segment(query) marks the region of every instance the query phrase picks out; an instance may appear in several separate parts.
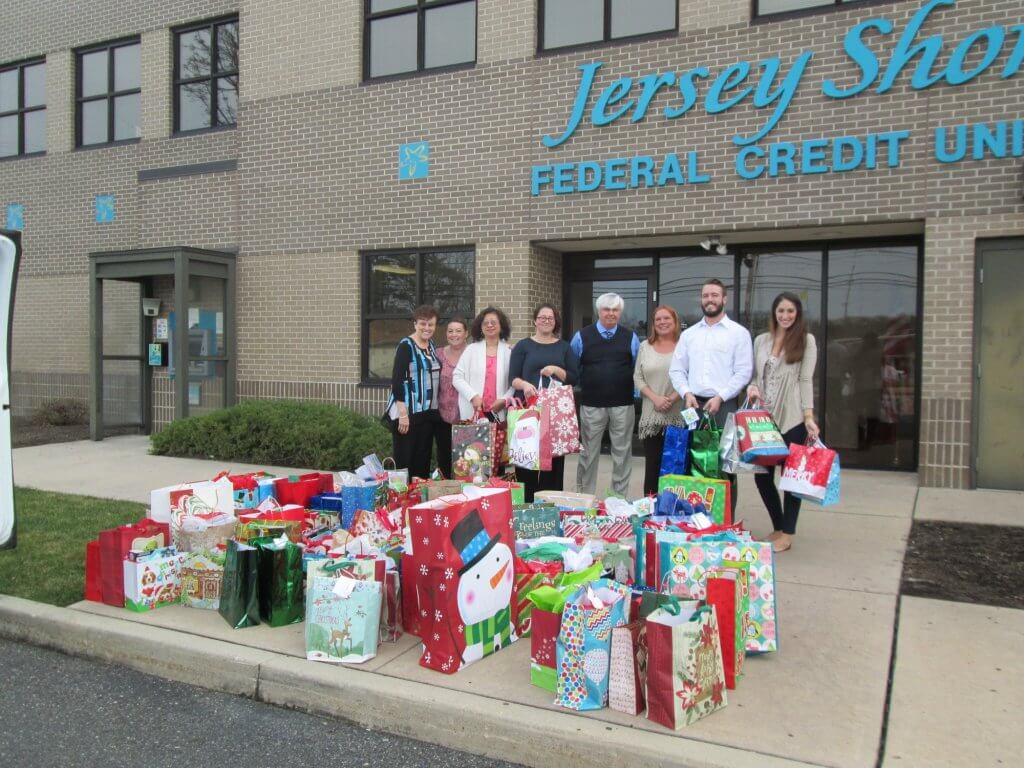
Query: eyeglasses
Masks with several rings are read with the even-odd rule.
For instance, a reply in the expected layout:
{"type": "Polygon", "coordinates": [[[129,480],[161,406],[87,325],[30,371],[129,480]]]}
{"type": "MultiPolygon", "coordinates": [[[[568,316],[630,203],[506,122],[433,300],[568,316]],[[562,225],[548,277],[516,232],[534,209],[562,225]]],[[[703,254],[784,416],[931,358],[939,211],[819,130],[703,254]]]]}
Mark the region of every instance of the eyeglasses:
{"type": "Polygon", "coordinates": [[[536,321],[550,322],[554,322],[555,318],[552,316],[537,316],[536,321]]]}

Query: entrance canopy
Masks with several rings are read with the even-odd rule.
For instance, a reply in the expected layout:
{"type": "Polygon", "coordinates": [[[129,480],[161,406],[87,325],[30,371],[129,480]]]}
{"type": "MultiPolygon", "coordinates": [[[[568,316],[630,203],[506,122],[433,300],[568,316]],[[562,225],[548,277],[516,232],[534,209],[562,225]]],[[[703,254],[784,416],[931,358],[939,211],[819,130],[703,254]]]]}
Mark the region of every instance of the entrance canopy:
{"type": "Polygon", "coordinates": [[[192,404],[196,411],[233,405],[235,394],[235,254],[179,246],[163,248],[90,253],[90,433],[93,440],[103,440],[105,427],[138,427],[144,434],[152,431],[154,378],[170,386],[168,392],[174,420],[188,416],[192,404]]]}

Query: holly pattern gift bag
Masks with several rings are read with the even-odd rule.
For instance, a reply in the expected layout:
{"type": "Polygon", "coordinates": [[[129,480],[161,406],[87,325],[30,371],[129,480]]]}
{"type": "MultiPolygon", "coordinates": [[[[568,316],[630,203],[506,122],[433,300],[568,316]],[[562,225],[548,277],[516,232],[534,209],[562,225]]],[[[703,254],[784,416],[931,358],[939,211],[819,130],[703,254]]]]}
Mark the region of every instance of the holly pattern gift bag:
{"type": "Polygon", "coordinates": [[[715,609],[709,605],[695,609],[684,607],[658,609],[647,618],[647,718],[675,731],[693,723],[727,705],[726,685],[715,609]]]}

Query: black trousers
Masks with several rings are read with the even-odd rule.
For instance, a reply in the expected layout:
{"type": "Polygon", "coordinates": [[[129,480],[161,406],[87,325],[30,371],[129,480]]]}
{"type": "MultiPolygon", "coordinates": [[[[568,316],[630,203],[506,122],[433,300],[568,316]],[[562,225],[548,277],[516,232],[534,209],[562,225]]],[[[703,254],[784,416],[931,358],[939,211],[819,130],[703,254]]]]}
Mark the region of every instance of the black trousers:
{"type": "Polygon", "coordinates": [[[437,466],[445,479],[451,479],[452,475],[452,425],[442,421],[437,427],[435,431],[436,457],[437,466]]]}
{"type": "MultiPolygon", "coordinates": [[[[769,468],[769,473],[758,473],[754,475],[756,485],[763,502],[770,516],[774,530],[792,535],[796,533],[797,521],[802,500],[788,492],[783,492],[783,499],[780,503],[779,492],[775,484],[775,466],[769,468]]],[[[802,423],[783,434],[783,438],[787,446],[794,443],[804,443],[807,438],[806,427],[802,423]]]]}
{"type": "Polygon", "coordinates": [[[564,457],[552,457],[552,469],[548,471],[537,471],[516,467],[515,471],[516,481],[524,485],[524,501],[532,504],[536,492],[550,490],[559,491],[564,490],[564,465],[565,461],[564,457]]]}
{"type": "MultiPolygon", "coordinates": [[[[738,408],[738,400],[734,398],[723,402],[718,411],[714,417],[715,422],[720,429],[724,427],[727,415],[730,413],[735,413],[738,408]]],[[[735,513],[738,501],[738,484],[736,474],[723,473],[723,477],[729,481],[731,486],[731,511],[733,520],[735,520],[735,513]]],[[[696,396],[700,409],[712,398],[696,396]]]]}
{"type": "Polygon", "coordinates": [[[645,468],[643,490],[645,496],[656,494],[665,439],[664,430],[657,435],[643,439],[645,458],[645,468]]]}
{"type": "Polygon", "coordinates": [[[405,468],[409,470],[410,477],[428,478],[430,471],[430,463],[433,446],[443,428],[447,428],[449,443],[451,438],[450,426],[444,422],[437,415],[432,414],[411,420],[408,432],[404,435],[397,431],[397,421],[392,424],[392,447],[393,457],[398,468],[405,468]]]}

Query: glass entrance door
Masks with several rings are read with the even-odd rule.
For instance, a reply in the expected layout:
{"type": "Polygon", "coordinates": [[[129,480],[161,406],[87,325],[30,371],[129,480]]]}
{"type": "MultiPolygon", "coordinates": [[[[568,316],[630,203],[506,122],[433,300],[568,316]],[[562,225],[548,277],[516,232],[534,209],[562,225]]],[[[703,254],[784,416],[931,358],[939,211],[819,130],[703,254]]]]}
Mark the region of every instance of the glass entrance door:
{"type": "Polygon", "coordinates": [[[596,299],[605,293],[616,293],[624,299],[624,307],[620,324],[633,331],[643,340],[649,333],[649,318],[651,307],[651,280],[646,277],[638,279],[622,279],[610,278],[579,280],[571,281],[569,300],[570,305],[568,338],[584,327],[598,321],[595,306],[596,299]]]}

